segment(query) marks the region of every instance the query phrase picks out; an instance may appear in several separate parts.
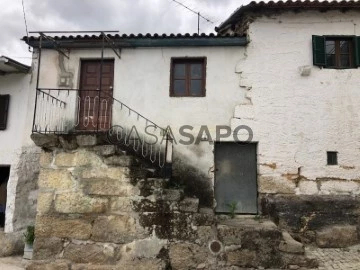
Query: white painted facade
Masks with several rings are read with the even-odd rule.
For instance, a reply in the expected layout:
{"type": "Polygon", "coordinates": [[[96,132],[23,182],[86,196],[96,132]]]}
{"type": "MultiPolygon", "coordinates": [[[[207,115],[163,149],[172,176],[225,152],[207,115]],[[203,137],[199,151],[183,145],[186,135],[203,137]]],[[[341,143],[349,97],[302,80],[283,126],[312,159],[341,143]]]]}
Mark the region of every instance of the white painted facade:
{"type": "Polygon", "coordinates": [[[31,74],[17,73],[12,73],[0,76],[0,94],[9,94],[10,98],[7,125],[6,130],[0,130],[0,166],[10,166],[10,174],[7,187],[7,200],[6,209],[5,232],[12,232],[15,230],[20,229],[33,224],[25,224],[26,221],[21,218],[16,216],[17,207],[22,208],[22,204],[16,201],[17,199],[23,200],[25,204],[33,205],[36,201],[36,192],[28,195],[27,191],[21,190],[21,186],[26,184],[20,182],[29,182],[28,176],[31,176],[38,165],[33,163],[38,161],[37,155],[38,150],[30,139],[31,129],[32,123],[27,120],[28,116],[33,113],[34,98],[30,102],[30,91],[29,86],[31,78],[31,74]],[[17,198],[17,196],[25,196],[22,198],[17,198]]]}
{"type": "Polygon", "coordinates": [[[327,12],[305,11],[300,13],[286,12],[279,15],[258,17],[249,25],[248,34],[250,41],[244,54],[236,66],[236,72],[240,77],[240,86],[247,98],[247,103],[239,102],[235,108],[232,126],[243,124],[250,126],[254,133],[254,141],[258,142],[259,189],[261,193],[331,194],[347,194],[356,195],[360,194],[360,69],[322,69],[312,64],[312,35],[360,35],[360,17],[358,12],[345,12],[331,11],[327,12]],[[338,151],[338,165],[332,166],[327,165],[326,151],[338,151]],[[304,68],[311,72],[308,76],[302,76],[301,72],[304,68]]]}
{"type": "MultiPolygon", "coordinates": [[[[104,57],[114,59],[115,64],[114,79],[114,97],[120,100],[146,117],[163,127],[169,125],[178,137],[177,130],[183,125],[195,126],[193,134],[197,135],[201,125],[207,125],[214,141],[216,125],[230,125],[233,130],[240,125],[248,125],[253,131],[253,141],[258,144],[257,154],[258,170],[258,193],[307,194],[340,194],[355,195],[360,194],[360,115],[359,111],[360,101],[360,69],[322,69],[312,64],[312,35],[360,35],[360,15],[356,12],[343,13],[336,11],[323,12],[305,11],[298,13],[285,12],[278,15],[257,17],[249,25],[248,36],[249,42],[248,46],[228,47],[153,48],[121,49],[121,60],[109,49],[105,50],[104,57]],[[170,65],[172,57],[206,57],[206,97],[169,97],[170,78],[170,65]],[[337,151],[339,165],[327,166],[326,151],[337,151]]],[[[40,83],[40,88],[57,88],[60,74],[71,73],[73,77],[72,88],[78,88],[80,80],[80,63],[82,59],[100,59],[100,49],[87,50],[70,50],[70,59],[61,59],[56,51],[44,49],[42,53],[40,83]]],[[[214,179],[214,146],[212,142],[203,141],[198,145],[176,145],[174,154],[181,162],[199,170],[200,174],[212,184],[214,179]]],[[[76,104],[74,100],[73,110],[68,117],[74,117],[76,104]]],[[[32,80],[31,89],[35,89],[36,80],[32,80]]],[[[122,121],[113,117],[113,124],[122,121]]],[[[224,140],[232,141],[233,137],[224,140]]],[[[246,131],[243,138],[247,137],[246,131]]]]}

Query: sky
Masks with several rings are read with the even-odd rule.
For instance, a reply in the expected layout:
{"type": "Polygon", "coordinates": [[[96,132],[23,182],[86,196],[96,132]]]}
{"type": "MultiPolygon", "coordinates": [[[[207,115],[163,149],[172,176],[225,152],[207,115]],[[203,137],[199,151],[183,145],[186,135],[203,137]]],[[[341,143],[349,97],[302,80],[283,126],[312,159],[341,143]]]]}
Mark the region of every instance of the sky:
{"type": "MultiPolygon", "coordinates": [[[[4,55],[26,64],[31,64],[31,55],[25,42],[20,40],[26,33],[22,2],[24,3],[28,31],[45,31],[103,30],[118,30],[120,34],[139,33],[197,33],[197,15],[193,13],[171,0],[0,0],[0,24],[1,28],[0,39],[0,55],[4,55]]],[[[200,32],[209,33],[214,32],[214,28],[226,19],[239,7],[250,2],[250,0],[177,0],[192,9],[200,12],[202,16],[208,18],[211,22],[200,20],[200,32]]]]}

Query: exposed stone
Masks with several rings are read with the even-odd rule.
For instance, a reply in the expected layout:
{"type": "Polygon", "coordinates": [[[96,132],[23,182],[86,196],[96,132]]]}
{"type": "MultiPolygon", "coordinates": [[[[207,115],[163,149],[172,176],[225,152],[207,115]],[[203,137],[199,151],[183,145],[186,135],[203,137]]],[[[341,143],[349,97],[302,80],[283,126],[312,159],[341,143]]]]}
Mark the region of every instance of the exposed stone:
{"type": "Polygon", "coordinates": [[[52,204],[54,196],[54,193],[52,192],[48,192],[42,191],[44,192],[40,192],[37,199],[37,212],[39,215],[43,215],[51,211],[52,204]]]}
{"type": "Polygon", "coordinates": [[[234,265],[244,267],[255,267],[259,265],[256,261],[257,259],[257,255],[255,251],[248,250],[244,249],[240,249],[242,250],[231,251],[227,253],[227,264],[230,265],[234,265]]]}
{"type": "Polygon", "coordinates": [[[201,247],[195,244],[189,243],[174,243],[170,244],[169,253],[170,262],[172,269],[176,270],[183,269],[191,269],[195,268],[200,264],[206,262],[209,253],[205,247],[201,247]]]}
{"type": "Polygon", "coordinates": [[[70,270],[70,263],[67,261],[61,260],[59,260],[54,262],[48,261],[32,261],[26,266],[26,270],[70,270]]]}
{"type": "Polygon", "coordinates": [[[90,195],[103,195],[120,196],[124,197],[131,196],[140,195],[139,189],[128,183],[124,183],[124,182],[120,180],[110,179],[107,178],[103,179],[95,178],[97,179],[88,179],[81,181],[84,193],[90,195]]]}
{"type": "Polygon", "coordinates": [[[119,262],[117,270],[126,270],[130,269],[137,270],[163,270],[168,269],[166,263],[163,261],[159,259],[137,259],[133,260],[122,260],[119,262]]]}
{"type": "Polygon", "coordinates": [[[39,164],[40,162],[40,167],[42,168],[46,168],[50,167],[51,164],[53,159],[53,153],[51,152],[42,151],[40,155],[39,164]]]}
{"type": "Polygon", "coordinates": [[[24,247],[23,236],[21,232],[13,233],[8,233],[0,232],[0,257],[5,257],[14,255],[23,254],[24,247]]]}
{"type": "Polygon", "coordinates": [[[179,201],[183,198],[184,194],[183,190],[177,189],[165,189],[163,190],[162,191],[160,195],[159,193],[159,199],[170,201],[179,201]]]}
{"type": "Polygon", "coordinates": [[[132,241],[136,239],[143,238],[143,230],[137,226],[135,219],[129,216],[121,215],[116,216],[101,216],[97,217],[94,223],[92,231],[92,235],[91,239],[95,241],[103,242],[122,243],[127,243],[132,241]]]}
{"type": "Polygon", "coordinates": [[[61,152],[56,155],[55,160],[55,165],[61,167],[73,167],[80,166],[99,165],[103,164],[101,158],[94,153],[86,150],[81,150],[72,153],[68,152],[61,152]]]}
{"type": "Polygon", "coordinates": [[[71,270],[119,270],[121,269],[120,266],[112,265],[100,265],[82,264],[72,264],[71,270]]]}
{"type": "Polygon", "coordinates": [[[258,179],[258,185],[260,194],[261,193],[272,193],[291,194],[295,194],[295,187],[296,189],[295,181],[291,179],[282,178],[280,177],[264,176],[260,176],[258,179]]]}
{"type": "Polygon", "coordinates": [[[214,240],[216,236],[211,226],[198,226],[197,229],[197,234],[198,236],[196,241],[200,244],[207,244],[212,240],[214,240]]]}
{"type": "Polygon", "coordinates": [[[83,240],[89,239],[91,232],[91,225],[89,221],[78,219],[67,219],[63,217],[52,217],[40,216],[38,215],[36,219],[35,230],[35,237],[49,237],[68,238],[72,238],[76,239],[83,240]]]}
{"type": "Polygon", "coordinates": [[[63,240],[59,238],[49,237],[51,238],[36,237],[35,241],[34,242],[34,248],[33,259],[38,260],[43,260],[51,258],[55,258],[56,256],[60,254],[63,248],[63,240]]]}
{"type": "Polygon", "coordinates": [[[162,249],[167,245],[167,240],[162,240],[155,237],[151,237],[153,238],[150,238],[139,240],[134,241],[123,246],[121,251],[122,257],[121,255],[122,258],[131,259],[131,260],[135,258],[156,258],[159,254],[162,249]]]}
{"type": "Polygon", "coordinates": [[[350,246],[355,244],[359,242],[359,240],[356,226],[346,225],[335,225],[333,226],[329,226],[317,231],[316,232],[316,243],[319,247],[328,248],[338,248],[350,246]]]}
{"type": "Polygon", "coordinates": [[[70,243],[65,249],[63,257],[73,262],[78,263],[104,264],[114,264],[116,260],[115,247],[110,245],[86,244],[76,244],[70,243]]]}
{"type": "Polygon", "coordinates": [[[82,171],[81,176],[83,178],[106,178],[115,179],[121,181],[128,181],[128,176],[130,172],[129,168],[125,167],[110,167],[108,168],[93,168],[89,169],[87,168],[82,171]]]}
{"type": "Polygon", "coordinates": [[[115,155],[117,156],[112,156],[105,159],[105,164],[110,165],[114,165],[122,167],[127,167],[132,165],[133,161],[133,157],[129,156],[121,156],[115,155]]]}
{"type": "Polygon", "coordinates": [[[213,213],[211,214],[195,213],[193,217],[193,224],[197,226],[209,226],[213,224],[214,224],[214,222],[215,218],[213,213]]]}
{"type": "Polygon", "coordinates": [[[51,169],[42,169],[40,172],[39,178],[38,182],[39,188],[43,188],[45,189],[47,188],[59,190],[62,189],[69,189],[73,187],[74,183],[71,177],[71,175],[69,171],[61,169],[57,170],[51,169]]]}
{"type": "Polygon", "coordinates": [[[71,135],[69,136],[64,136],[64,135],[59,137],[59,141],[62,148],[68,150],[75,150],[78,146],[77,142],[75,137],[71,135]]]}
{"type": "Polygon", "coordinates": [[[302,254],[304,254],[305,250],[303,244],[299,242],[294,240],[289,233],[284,231],[283,233],[282,231],[283,241],[280,242],[279,249],[281,251],[289,253],[302,254]]]}
{"type": "Polygon", "coordinates": [[[97,136],[95,135],[80,135],[76,136],[77,145],[82,146],[93,146],[97,144],[97,136]]]}
{"type": "Polygon", "coordinates": [[[42,148],[47,149],[51,149],[57,147],[59,144],[58,136],[54,134],[46,134],[32,133],[31,136],[31,138],[35,144],[36,145],[42,148]]]}
{"type": "Polygon", "coordinates": [[[132,200],[128,198],[124,197],[119,197],[115,196],[117,197],[111,197],[110,200],[110,212],[114,213],[119,212],[130,212],[134,209],[132,209],[133,205],[132,204],[132,200]]]}
{"type": "Polygon", "coordinates": [[[108,200],[107,198],[97,198],[86,196],[79,192],[72,192],[70,193],[61,193],[56,195],[55,201],[54,206],[55,204],[55,210],[60,213],[101,213],[106,211],[108,200]]]}
{"type": "Polygon", "coordinates": [[[199,200],[198,198],[184,198],[179,204],[179,210],[185,212],[198,212],[199,200]]]}
{"type": "Polygon", "coordinates": [[[98,146],[95,146],[93,149],[96,153],[103,156],[107,156],[114,155],[116,151],[116,149],[115,145],[102,145],[98,146]]]}

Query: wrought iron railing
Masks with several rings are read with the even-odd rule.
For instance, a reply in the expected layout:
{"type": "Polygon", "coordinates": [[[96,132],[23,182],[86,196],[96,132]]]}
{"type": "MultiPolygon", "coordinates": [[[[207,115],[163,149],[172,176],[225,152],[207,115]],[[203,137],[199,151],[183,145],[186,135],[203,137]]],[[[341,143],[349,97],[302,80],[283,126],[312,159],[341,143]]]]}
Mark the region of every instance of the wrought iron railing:
{"type": "Polygon", "coordinates": [[[36,97],[32,133],[50,134],[93,133],[105,133],[108,141],[113,144],[122,145],[133,152],[155,165],[168,171],[171,165],[172,149],[172,139],[169,135],[168,131],[112,96],[112,92],[106,91],[80,89],[38,89],[36,97]]]}

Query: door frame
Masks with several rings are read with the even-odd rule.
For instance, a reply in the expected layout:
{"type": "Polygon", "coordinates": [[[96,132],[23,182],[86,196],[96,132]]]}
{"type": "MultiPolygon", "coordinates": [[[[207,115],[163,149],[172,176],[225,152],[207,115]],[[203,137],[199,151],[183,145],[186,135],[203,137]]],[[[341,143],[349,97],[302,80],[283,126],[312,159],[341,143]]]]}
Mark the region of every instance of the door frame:
{"type": "MultiPolygon", "coordinates": [[[[229,143],[236,144],[251,144],[255,145],[255,151],[256,149],[255,157],[256,167],[255,165],[256,171],[256,193],[257,199],[256,197],[257,205],[256,203],[257,210],[255,214],[253,213],[236,213],[236,215],[253,215],[255,216],[260,214],[261,212],[261,206],[259,193],[258,176],[259,169],[258,158],[258,142],[251,142],[247,143],[232,141],[214,141],[213,154],[214,152],[214,174],[213,185],[214,199],[216,202],[215,193],[215,186],[217,174],[216,161],[217,156],[216,145],[219,144],[231,144],[229,143]]],[[[229,214],[226,212],[217,212],[215,211],[215,207],[214,205],[214,210],[215,214],[229,214]]]]}

